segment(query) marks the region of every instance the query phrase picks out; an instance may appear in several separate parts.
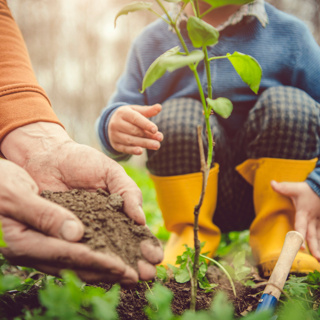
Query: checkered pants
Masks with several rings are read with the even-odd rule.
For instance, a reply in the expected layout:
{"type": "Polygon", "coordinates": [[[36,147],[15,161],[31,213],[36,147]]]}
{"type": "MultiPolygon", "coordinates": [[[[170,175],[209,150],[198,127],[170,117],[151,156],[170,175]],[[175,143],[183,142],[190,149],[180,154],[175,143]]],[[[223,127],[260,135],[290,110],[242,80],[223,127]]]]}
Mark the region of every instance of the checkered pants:
{"type": "MultiPolygon", "coordinates": [[[[227,135],[224,128],[217,117],[211,116],[210,122],[216,144],[214,150],[214,161],[220,164],[217,207],[213,220],[220,228],[222,232],[228,232],[232,230],[243,230],[249,227],[254,217],[254,212],[252,195],[253,191],[251,186],[235,171],[235,167],[247,159],[266,157],[301,160],[314,158],[319,156],[320,144],[320,105],[304,92],[296,88],[288,87],[274,87],[266,90],[259,98],[255,106],[251,109],[245,122],[238,132],[232,138],[227,135]]],[[[199,101],[185,98],[166,101],[160,114],[152,118],[164,135],[164,139],[159,151],[148,151],[148,157],[147,166],[152,174],[162,176],[180,175],[200,171],[200,159],[197,138],[197,125],[202,125],[204,146],[207,147],[205,126],[202,106],[199,101]]]]}

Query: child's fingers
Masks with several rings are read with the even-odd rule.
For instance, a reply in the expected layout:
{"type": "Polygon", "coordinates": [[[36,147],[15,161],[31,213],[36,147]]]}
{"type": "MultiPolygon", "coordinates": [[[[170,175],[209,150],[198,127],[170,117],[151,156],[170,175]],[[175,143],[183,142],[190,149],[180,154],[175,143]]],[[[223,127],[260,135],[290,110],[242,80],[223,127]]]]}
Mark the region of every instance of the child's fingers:
{"type": "Polygon", "coordinates": [[[144,116],[148,118],[155,116],[161,111],[162,107],[160,104],[154,104],[156,105],[148,106],[144,106],[132,105],[131,108],[136,111],[143,115],[144,116]]]}
{"type": "Polygon", "coordinates": [[[163,139],[163,134],[159,131],[154,134],[153,134],[138,127],[127,121],[121,121],[117,127],[117,131],[113,130],[113,131],[109,133],[109,136],[112,136],[114,141],[115,132],[116,133],[122,133],[133,136],[144,138],[153,139],[158,141],[162,141],[163,139]]]}
{"type": "MultiPolygon", "coordinates": [[[[295,230],[302,234],[303,238],[306,239],[307,230],[308,226],[308,222],[307,218],[308,216],[307,212],[300,210],[299,209],[296,213],[295,220],[295,224],[294,226],[295,230]]],[[[305,247],[304,243],[303,245],[303,249],[305,247]]]]}
{"type": "Polygon", "coordinates": [[[128,122],[137,127],[145,131],[147,131],[153,134],[154,134],[158,131],[158,127],[151,121],[141,114],[139,112],[132,110],[132,112],[128,112],[123,114],[122,117],[123,120],[128,122]]]}
{"type": "Polygon", "coordinates": [[[319,243],[320,239],[318,237],[318,229],[317,220],[312,223],[309,224],[308,228],[307,237],[307,241],[309,249],[311,253],[316,259],[320,261],[320,256],[319,243]]]}
{"type": "Polygon", "coordinates": [[[124,133],[118,132],[116,139],[114,139],[113,143],[113,147],[120,152],[124,153],[133,154],[141,154],[142,152],[143,151],[138,148],[144,148],[152,150],[158,150],[160,147],[160,142],[153,139],[151,139],[140,137],[129,135],[124,133]]]}

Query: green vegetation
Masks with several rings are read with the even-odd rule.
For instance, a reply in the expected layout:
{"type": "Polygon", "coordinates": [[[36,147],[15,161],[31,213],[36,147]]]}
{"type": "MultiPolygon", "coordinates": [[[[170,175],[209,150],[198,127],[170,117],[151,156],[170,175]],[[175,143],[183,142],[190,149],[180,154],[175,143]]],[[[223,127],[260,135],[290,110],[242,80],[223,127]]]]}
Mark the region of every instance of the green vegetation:
{"type": "MultiPolygon", "coordinates": [[[[12,306],[20,297],[33,291],[37,291],[40,307],[25,309],[15,320],[46,319],[59,320],[106,319],[110,320],[118,319],[117,309],[120,299],[120,287],[115,284],[109,292],[100,287],[88,286],[77,278],[73,272],[67,271],[63,272],[60,278],[43,274],[31,268],[21,267],[12,267],[5,259],[0,258],[0,306],[5,307],[9,301],[12,306]]],[[[169,280],[168,270],[161,266],[157,266],[157,282],[147,284],[151,288],[146,294],[148,302],[145,312],[149,319],[184,320],[194,319],[207,320],[235,320],[234,310],[232,305],[223,293],[217,293],[209,310],[202,310],[195,313],[188,309],[182,316],[177,316],[172,313],[171,304],[173,293],[163,285],[169,280]]],[[[276,312],[279,320],[315,320],[320,318],[320,272],[315,272],[301,278],[292,274],[287,281],[276,312]]],[[[252,285],[248,268],[245,263],[248,258],[248,231],[243,232],[233,232],[223,235],[219,251],[219,262],[227,271],[234,281],[240,281],[247,285],[252,285]],[[230,263],[226,262],[231,255],[230,263]]],[[[152,230],[161,230],[162,221],[159,209],[156,204],[154,189],[146,170],[142,169],[137,169],[127,166],[126,170],[142,189],[144,200],[144,207],[149,225],[152,230]]],[[[187,248],[186,252],[177,259],[181,267],[171,267],[175,280],[180,283],[189,281],[192,274],[192,261],[195,249],[187,248]]],[[[199,287],[209,291],[219,290],[219,286],[209,283],[205,276],[209,262],[205,255],[200,255],[200,267],[197,280],[199,287]]],[[[253,311],[245,316],[244,320],[271,320],[269,313],[257,313],[253,311]]],[[[7,319],[6,314],[0,309],[0,319],[7,319]]]]}
{"type": "Polygon", "coordinates": [[[130,166],[125,163],[121,163],[124,168],[129,176],[135,181],[142,192],[143,198],[143,208],[146,218],[147,224],[155,236],[159,239],[164,242],[168,240],[169,236],[169,232],[165,229],[164,224],[161,213],[156,200],[156,193],[151,179],[146,168],[137,168],[130,166]]]}

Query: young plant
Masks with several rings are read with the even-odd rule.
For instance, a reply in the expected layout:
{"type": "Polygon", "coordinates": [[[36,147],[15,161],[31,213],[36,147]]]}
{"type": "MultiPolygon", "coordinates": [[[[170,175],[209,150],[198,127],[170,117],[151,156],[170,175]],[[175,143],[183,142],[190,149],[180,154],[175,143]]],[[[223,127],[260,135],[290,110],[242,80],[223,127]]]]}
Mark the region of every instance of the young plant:
{"type": "Polygon", "coordinates": [[[251,272],[251,268],[247,266],[246,265],[246,255],[245,251],[238,251],[234,256],[230,266],[229,264],[224,266],[225,268],[233,279],[247,286],[254,286],[255,284],[251,279],[252,277],[250,276],[251,272]]]}
{"type": "MultiPolygon", "coordinates": [[[[167,23],[177,36],[181,45],[170,49],[159,56],[150,66],[145,75],[143,80],[141,93],[157,81],[167,72],[172,72],[181,68],[188,67],[192,72],[196,81],[203,109],[206,126],[208,146],[207,158],[205,161],[201,137],[199,128],[198,132],[201,161],[201,171],[203,175],[203,179],[202,190],[199,202],[195,207],[194,212],[194,239],[195,255],[193,269],[194,277],[191,279],[196,279],[199,268],[200,242],[198,238],[198,222],[199,212],[204,198],[207,181],[213,158],[213,150],[214,144],[209,119],[212,114],[217,114],[224,118],[228,118],[233,110],[232,102],[228,99],[223,97],[213,99],[213,87],[210,66],[210,62],[220,59],[227,59],[241,78],[250,88],[254,93],[258,93],[262,72],[259,63],[252,57],[239,52],[227,53],[222,56],[209,57],[208,52],[208,46],[213,46],[219,42],[219,34],[218,30],[203,20],[201,19],[212,10],[216,8],[230,4],[243,4],[251,2],[253,0],[202,0],[211,6],[206,12],[200,14],[198,0],[154,0],[165,15],[158,14],[154,9],[151,2],[140,1],[129,4],[119,11],[115,19],[115,24],[119,16],[133,12],[143,10],[147,10],[153,13],[167,23]],[[179,28],[178,22],[179,18],[187,4],[191,4],[194,15],[189,17],[187,23],[187,27],[188,35],[195,49],[191,51],[188,48],[179,28]],[[205,91],[202,85],[197,68],[200,62],[204,62],[207,79],[207,88],[208,96],[205,96],[205,91]],[[177,17],[172,17],[166,8],[165,3],[177,3],[182,2],[181,10],[177,17]]],[[[196,295],[197,289],[197,281],[191,283],[192,289],[191,309],[195,310],[196,295]]]]}
{"type": "MultiPolygon", "coordinates": [[[[174,275],[176,282],[181,283],[185,283],[192,280],[194,276],[193,267],[194,269],[195,249],[191,248],[185,245],[186,249],[182,255],[177,257],[176,264],[181,266],[177,267],[172,265],[167,265],[172,271],[174,275]]],[[[194,281],[198,284],[201,289],[205,289],[208,292],[215,288],[218,285],[214,284],[210,284],[206,277],[206,275],[208,268],[207,260],[205,255],[200,255],[199,260],[199,268],[194,281]]],[[[204,243],[200,246],[203,247],[204,243]]]]}

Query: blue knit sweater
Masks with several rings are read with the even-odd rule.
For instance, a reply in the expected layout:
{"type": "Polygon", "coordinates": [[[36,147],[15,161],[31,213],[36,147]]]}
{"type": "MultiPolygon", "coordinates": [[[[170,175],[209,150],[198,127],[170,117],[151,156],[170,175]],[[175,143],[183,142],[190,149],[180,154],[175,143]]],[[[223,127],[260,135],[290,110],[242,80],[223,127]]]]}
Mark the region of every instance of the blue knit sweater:
{"type": "MultiPolygon", "coordinates": [[[[263,72],[259,93],[255,95],[236,73],[227,59],[211,61],[213,92],[213,98],[225,97],[233,101],[234,107],[232,115],[223,123],[228,133],[232,135],[239,129],[246,119],[249,111],[253,107],[261,93],[269,87],[280,86],[293,86],[303,90],[320,104],[320,48],[305,24],[296,18],[280,11],[266,3],[266,11],[270,22],[265,29],[256,18],[250,18],[250,22],[243,21],[234,26],[229,26],[220,33],[219,43],[208,49],[209,56],[219,56],[236,51],[253,56],[261,65],[263,72]]],[[[124,105],[151,105],[175,98],[186,97],[200,100],[197,86],[194,77],[189,68],[180,69],[171,73],[167,73],[150,87],[142,95],[140,91],[143,78],[149,66],[162,53],[180,44],[175,34],[168,29],[168,25],[163,20],[159,19],[143,30],[134,42],[131,48],[125,70],[118,82],[116,91],[109,102],[108,106],[103,110],[96,124],[96,128],[100,143],[104,152],[116,160],[126,160],[131,156],[115,151],[110,145],[107,132],[108,122],[115,109],[124,105]]],[[[307,178],[307,182],[314,191],[320,196],[320,159],[315,169],[307,178]]],[[[198,70],[204,88],[207,88],[204,64],[200,62],[198,70]]],[[[185,30],[181,25],[181,31],[190,51],[194,50],[185,30]]]]}

